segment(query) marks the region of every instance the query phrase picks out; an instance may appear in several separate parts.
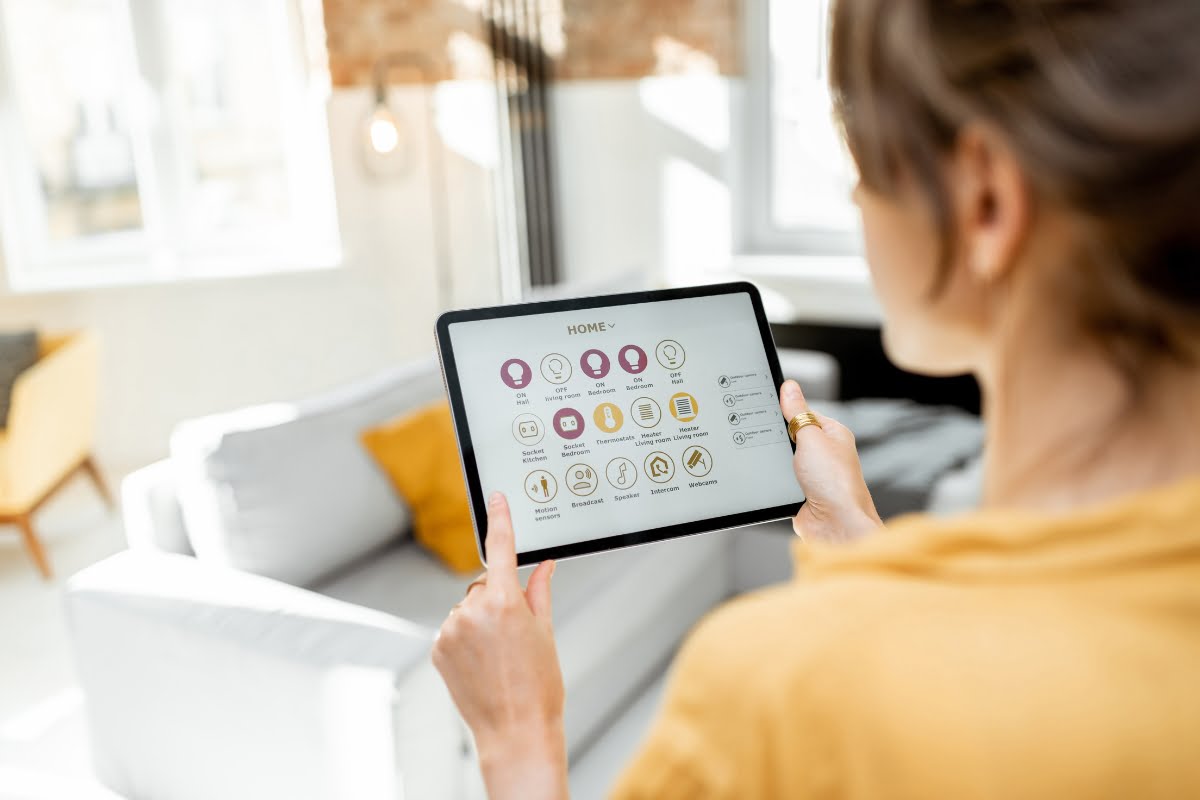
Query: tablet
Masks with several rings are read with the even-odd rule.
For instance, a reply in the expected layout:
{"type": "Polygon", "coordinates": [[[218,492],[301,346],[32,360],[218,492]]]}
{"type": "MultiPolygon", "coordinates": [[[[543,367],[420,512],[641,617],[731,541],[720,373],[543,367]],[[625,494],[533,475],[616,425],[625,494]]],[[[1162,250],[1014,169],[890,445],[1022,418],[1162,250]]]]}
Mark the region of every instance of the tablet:
{"type": "Polygon", "coordinates": [[[782,372],[757,288],[747,282],[447,312],[438,319],[436,335],[481,557],[486,533],[486,498],[498,490],[509,498],[519,565],[610,550],[794,516],[804,500],[792,467],[793,448],[777,401],[782,372]]]}

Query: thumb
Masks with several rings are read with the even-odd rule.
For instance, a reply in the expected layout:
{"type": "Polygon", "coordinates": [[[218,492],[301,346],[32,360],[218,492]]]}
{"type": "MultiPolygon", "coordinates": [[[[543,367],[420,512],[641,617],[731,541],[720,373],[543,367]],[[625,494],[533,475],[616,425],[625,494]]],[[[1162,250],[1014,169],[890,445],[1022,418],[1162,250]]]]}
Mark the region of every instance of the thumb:
{"type": "Polygon", "coordinates": [[[789,421],[808,409],[806,400],[799,384],[795,381],[789,379],[783,383],[780,389],[780,407],[785,420],[789,421]]]}
{"type": "Polygon", "coordinates": [[[527,603],[535,616],[550,621],[552,612],[551,579],[557,563],[552,560],[539,563],[527,582],[526,593],[527,603]]]}

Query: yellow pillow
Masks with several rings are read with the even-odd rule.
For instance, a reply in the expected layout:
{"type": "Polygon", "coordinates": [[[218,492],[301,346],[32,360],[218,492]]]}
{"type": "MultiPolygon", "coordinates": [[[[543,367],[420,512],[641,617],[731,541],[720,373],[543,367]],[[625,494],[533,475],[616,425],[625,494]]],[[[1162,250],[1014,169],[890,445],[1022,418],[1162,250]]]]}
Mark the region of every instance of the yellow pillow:
{"type": "Polygon", "coordinates": [[[366,431],[361,436],[364,446],[389,477],[394,487],[413,511],[415,539],[453,569],[465,572],[482,568],[477,551],[468,500],[448,405],[441,401],[366,431]]]}

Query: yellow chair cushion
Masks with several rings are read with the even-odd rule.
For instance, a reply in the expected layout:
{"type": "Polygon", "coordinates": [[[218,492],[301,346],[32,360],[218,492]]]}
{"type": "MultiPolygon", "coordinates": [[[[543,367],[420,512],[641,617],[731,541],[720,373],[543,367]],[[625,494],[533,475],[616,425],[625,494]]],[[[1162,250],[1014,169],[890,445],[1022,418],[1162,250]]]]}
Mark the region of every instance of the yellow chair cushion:
{"type": "Polygon", "coordinates": [[[481,569],[464,481],[448,404],[439,402],[365,431],[361,437],[364,446],[388,476],[395,489],[412,509],[415,539],[453,570],[465,572],[481,569]]]}

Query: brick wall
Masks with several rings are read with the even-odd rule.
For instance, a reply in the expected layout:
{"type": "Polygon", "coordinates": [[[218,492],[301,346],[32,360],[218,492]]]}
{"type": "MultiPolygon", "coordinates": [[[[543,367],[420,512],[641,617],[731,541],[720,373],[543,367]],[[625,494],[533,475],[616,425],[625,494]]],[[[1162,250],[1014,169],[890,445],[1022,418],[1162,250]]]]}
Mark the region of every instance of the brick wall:
{"type": "MultiPolygon", "coordinates": [[[[741,70],[741,0],[541,0],[544,11],[542,24],[548,51],[554,58],[556,76],[563,79],[608,79],[697,72],[736,74],[741,70]]],[[[491,61],[482,18],[488,0],[324,0],[330,66],[335,86],[369,85],[372,67],[381,57],[401,52],[417,53],[428,68],[421,70],[394,69],[389,75],[390,82],[422,81],[422,71],[432,79],[489,77],[491,61]]]]}

